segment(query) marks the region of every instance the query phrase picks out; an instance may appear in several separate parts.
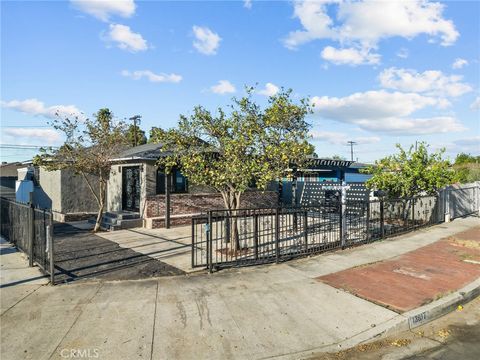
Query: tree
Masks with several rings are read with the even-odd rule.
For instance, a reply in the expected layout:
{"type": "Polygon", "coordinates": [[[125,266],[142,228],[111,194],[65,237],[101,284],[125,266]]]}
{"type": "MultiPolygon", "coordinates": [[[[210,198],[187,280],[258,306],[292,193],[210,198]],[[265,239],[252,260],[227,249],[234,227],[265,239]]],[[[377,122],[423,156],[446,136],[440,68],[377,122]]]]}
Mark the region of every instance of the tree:
{"type": "Polygon", "coordinates": [[[129,143],[126,134],[126,126],[124,122],[113,120],[113,113],[105,107],[94,114],[94,118],[81,121],[77,117],[54,120],[51,125],[57,130],[63,133],[66,138],[65,142],[59,149],[45,148],[34,160],[34,164],[45,168],[50,171],[67,169],[82,176],[93,195],[98,205],[98,212],[94,232],[99,230],[101,221],[105,207],[107,184],[111,170],[110,161],[122,149],[129,143]]]}
{"type": "Polygon", "coordinates": [[[428,154],[428,145],[424,142],[420,142],[416,151],[412,145],[408,150],[403,149],[398,143],[396,146],[399,151],[398,153],[384,158],[375,162],[375,165],[368,167],[365,172],[373,175],[366,183],[367,187],[386,191],[389,198],[407,198],[425,194],[431,195],[436,194],[438,190],[454,182],[455,180],[455,171],[453,170],[449,161],[442,158],[445,151],[444,149],[428,154]]]}
{"type": "Polygon", "coordinates": [[[480,181],[480,156],[473,156],[469,154],[461,153],[455,158],[454,168],[457,173],[457,177],[459,182],[463,183],[467,183],[476,181],[480,181]]]}
{"type": "Polygon", "coordinates": [[[403,204],[403,214],[405,221],[408,214],[406,210],[412,197],[423,195],[432,195],[437,194],[438,190],[454,182],[456,178],[455,172],[448,161],[443,159],[444,149],[433,153],[428,154],[428,145],[424,142],[420,142],[416,151],[412,145],[408,150],[404,149],[397,143],[398,153],[384,158],[375,162],[375,165],[367,167],[363,172],[371,174],[373,176],[366,181],[366,186],[371,189],[382,190],[386,192],[388,198],[395,199],[399,199],[403,204]]]}
{"type": "Polygon", "coordinates": [[[135,125],[132,124],[128,127],[126,135],[128,140],[128,143],[134,146],[142,145],[147,143],[147,138],[145,134],[145,131],[139,128],[138,125],[135,129],[135,125]]]}
{"type": "Polygon", "coordinates": [[[141,129],[138,125],[139,125],[141,120],[141,116],[140,115],[136,115],[130,118],[130,120],[134,122],[128,128],[127,133],[127,137],[129,142],[132,146],[136,146],[145,144],[147,143],[147,139],[145,135],[145,131],[141,129]]]}
{"type": "MultiPolygon", "coordinates": [[[[270,182],[281,178],[293,162],[299,167],[306,161],[307,155],[313,152],[313,148],[307,141],[309,126],[304,117],[312,111],[306,98],[294,103],[291,98],[291,90],[283,90],[269,98],[267,107],[263,109],[252,100],[253,88],[247,88],[247,96],[234,100],[226,112],[220,107],[215,115],[201,106],[195,107],[191,116],[181,116],[177,128],[165,131],[157,128],[152,129],[151,136],[154,142],[163,143],[165,151],[171,151],[171,155],[159,160],[159,164],[165,167],[168,173],[173,166],[179,166],[191,183],[213,187],[221,194],[225,207],[230,214],[241,207],[241,196],[253,182],[260,189],[265,189],[270,182]]],[[[236,250],[240,249],[235,225],[234,235],[236,250]]]]}

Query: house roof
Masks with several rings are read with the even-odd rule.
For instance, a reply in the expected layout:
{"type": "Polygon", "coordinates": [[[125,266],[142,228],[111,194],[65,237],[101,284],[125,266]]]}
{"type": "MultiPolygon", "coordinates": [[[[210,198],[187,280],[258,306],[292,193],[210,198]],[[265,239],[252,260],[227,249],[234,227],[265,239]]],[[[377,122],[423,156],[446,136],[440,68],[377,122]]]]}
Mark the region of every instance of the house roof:
{"type": "Polygon", "coordinates": [[[160,157],[168,155],[168,152],[162,151],[163,144],[159,143],[159,144],[148,143],[148,144],[141,145],[134,147],[129,148],[124,150],[119,153],[117,157],[111,160],[113,161],[140,160],[156,160],[160,157]]]}
{"type": "Polygon", "coordinates": [[[25,167],[25,165],[21,162],[13,162],[11,163],[1,164],[0,167],[0,177],[17,177],[17,169],[25,167]]]}

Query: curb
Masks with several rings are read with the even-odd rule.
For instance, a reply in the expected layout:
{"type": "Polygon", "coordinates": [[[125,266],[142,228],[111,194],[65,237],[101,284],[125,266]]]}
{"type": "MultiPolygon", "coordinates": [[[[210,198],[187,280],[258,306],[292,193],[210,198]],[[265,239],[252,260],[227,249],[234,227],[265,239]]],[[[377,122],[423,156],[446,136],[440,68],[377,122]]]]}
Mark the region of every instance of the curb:
{"type": "Polygon", "coordinates": [[[418,308],[398,315],[393,318],[374,327],[337,343],[294,353],[287,354],[271,357],[277,359],[296,359],[307,359],[319,353],[332,353],[348,349],[357,345],[388,336],[394,333],[399,332],[407,331],[430,322],[453,311],[460,305],[467,303],[480,295],[480,278],[466,286],[440,299],[418,308]]]}

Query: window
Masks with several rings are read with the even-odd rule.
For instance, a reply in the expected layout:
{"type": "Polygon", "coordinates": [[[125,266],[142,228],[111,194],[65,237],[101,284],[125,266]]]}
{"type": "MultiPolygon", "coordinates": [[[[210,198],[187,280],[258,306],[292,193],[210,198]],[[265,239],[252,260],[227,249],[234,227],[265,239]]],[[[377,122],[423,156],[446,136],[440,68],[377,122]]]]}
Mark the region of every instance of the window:
{"type": "MultiPolygon", "coordinates": [[[[181,172],[181,171],[177,169],[173,169],[173,171],[168,175],[169,179],[170,187],[170,193],[184,193],[188,192],[188,182],[185,176],[181,172]]],[[[156,194],[165,194],[166,177],[164,172],[162,169],[158,169],[156,179],[156,194]]]]}

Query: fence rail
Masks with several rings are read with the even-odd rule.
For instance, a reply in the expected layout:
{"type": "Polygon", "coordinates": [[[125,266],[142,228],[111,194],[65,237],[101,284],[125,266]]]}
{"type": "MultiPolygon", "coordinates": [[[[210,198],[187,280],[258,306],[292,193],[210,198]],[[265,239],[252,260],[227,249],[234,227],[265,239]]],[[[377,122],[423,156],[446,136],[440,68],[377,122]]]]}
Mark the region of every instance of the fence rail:
{"type": "Polygon", "coordinates": [[[243,209],[233,211],[223,210],[213,210],[192,219],[192,267],[206,267],[211,270],[224,267],[249,265],[261,263],[278,262],[296,257],[319,253],[335,249],[359,245],[441,222],[442,214],[439,198],[435,196],[424,196],[410,199],[367,201],[352,201],[330,200],[307,207],[243,209]]]}
{"type": "Polygon", "coordinates": [[[50,210],[36,208],[28,204],[21,203],[1,197],[0,200],[0,232],[3,237],[27,255],[30,266],[38,265],[42,272],[50,276],[51,283],[54,284],[54,271],[53,240],[52,236],[53,232],[52,214],[50,210]]]}

